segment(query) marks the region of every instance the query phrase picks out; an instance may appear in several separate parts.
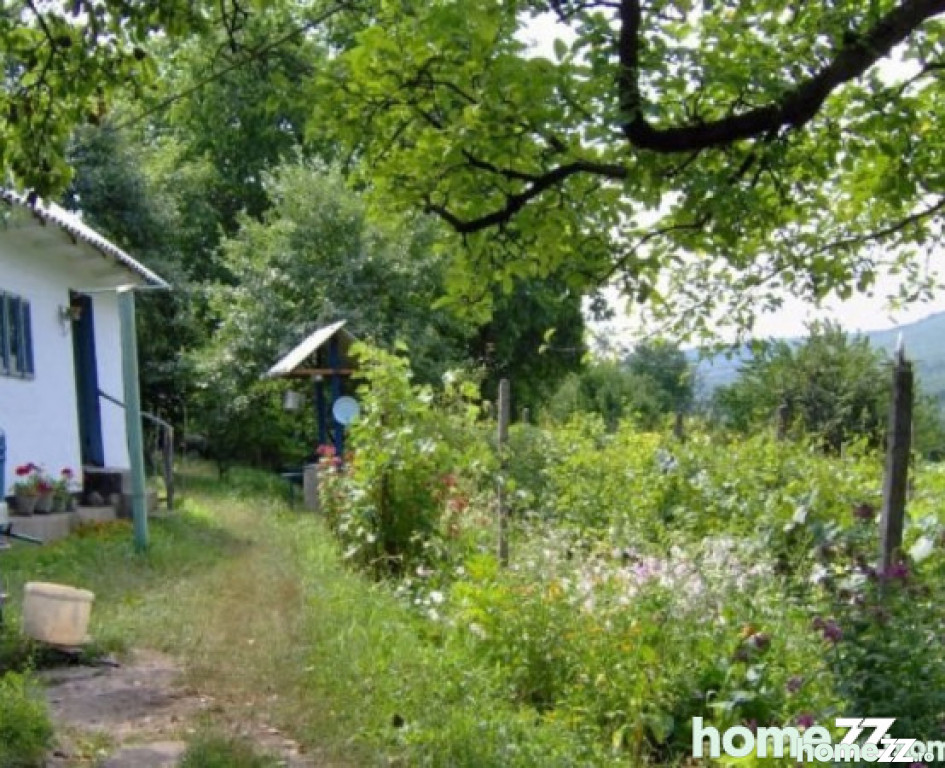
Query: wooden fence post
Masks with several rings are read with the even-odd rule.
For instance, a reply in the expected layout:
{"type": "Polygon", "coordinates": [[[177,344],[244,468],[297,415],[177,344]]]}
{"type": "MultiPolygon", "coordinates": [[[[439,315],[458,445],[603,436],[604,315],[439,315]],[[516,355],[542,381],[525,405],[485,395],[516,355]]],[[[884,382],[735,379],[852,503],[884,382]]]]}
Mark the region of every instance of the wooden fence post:
{"type": "Polygon", "coordinates": [[[163,465],[167,509],[171,512],[174,508],[174,497],[175,493],[174,482],[174,431],[173,427],[169,426],[165,428],[163,433],[164,443],[162,447],[163,465]]]}
{"type": "Polygon", "coordinates": [[[881,515],[880,546],[880,572],[885,573],[900,558],[908,481],[908,470],[911,442],[913,402],[913,373],[911,363],[906,360],[901,338],[896,351],[883,492],[883,503],[881,515]]]}
{"type": "Polygon", "coordinates": [[[786,439],[788,427],[789,413],[790,409],[787,403],[782,402],[778,407],[776,413],[776,438],[778,441],[782,441],[786,439]]]}
{"type": "Polygon", "coordinates": [[[498,398],[498,448],[500,463],[499,476],[497,482],[497,518],[498,540],[498,558],[501,566],[507,566],[509,559],[508,534],[508,515],[505,498],[505,488],[507,464],[506,452],[507,448],[510,407],[510,384],[508,379],[501,379],[499,383],[498,398]]]}

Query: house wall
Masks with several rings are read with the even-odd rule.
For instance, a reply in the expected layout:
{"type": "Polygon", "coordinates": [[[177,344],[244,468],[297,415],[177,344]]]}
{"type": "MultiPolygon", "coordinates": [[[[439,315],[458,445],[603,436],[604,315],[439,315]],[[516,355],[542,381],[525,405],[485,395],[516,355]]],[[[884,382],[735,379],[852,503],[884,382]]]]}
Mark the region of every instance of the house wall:
{"type": "MultiPolygon", "coordinates": [[[[35,374],[32,379],[0,375],[0,426],[7,435],[7,457],[4,479],[5,494],[10,494],[16,466],[31,461],[41,465],[56,476],[63,467],[80,470],[79,431],[71,323],[59,320],[59,307],[68,305],[70,289],[87,290],[116,284],[116,274],[102,255],[88,253],[84,246],[65,243],[58,232],[37,232],[36,226],[0,228],[0,290],[17,294],[30,301],[35,374]]],[[[99,384],[102,390],[123,400],[119,323],[115,293],[92,294],[99,384]]],[[[106,465],[120,467],[129,467],[122,409],[102,402],[102,423],[106,465]]]]}

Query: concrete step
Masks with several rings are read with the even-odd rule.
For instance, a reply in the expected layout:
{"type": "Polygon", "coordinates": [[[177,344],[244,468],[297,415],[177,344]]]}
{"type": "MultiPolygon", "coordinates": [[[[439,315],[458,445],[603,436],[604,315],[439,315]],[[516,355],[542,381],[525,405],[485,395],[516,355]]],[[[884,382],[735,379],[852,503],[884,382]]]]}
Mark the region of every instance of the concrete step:
{"type": "Polygon", "coordinates": [[[116,519],[116,512],[113,506],[92,507],[82,506],[71,512],[44,514],[37,514],[27,517],[12,515],[9,519],[12,524],[14,532],[41,540],[44,543],[49,543],[66,537],[81,524],[87,522],[108,522],[116,519]]]}

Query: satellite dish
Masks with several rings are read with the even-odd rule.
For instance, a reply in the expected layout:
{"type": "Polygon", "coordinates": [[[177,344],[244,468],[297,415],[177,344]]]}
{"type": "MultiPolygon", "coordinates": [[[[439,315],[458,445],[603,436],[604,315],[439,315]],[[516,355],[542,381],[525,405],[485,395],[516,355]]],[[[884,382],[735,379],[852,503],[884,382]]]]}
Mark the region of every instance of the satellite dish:
{"type": "Polygon", "coordinates": [[[348,425],[359,415],[360,409],[358,402],[353,398],[348,396],[344,396],[337,399],[333,405],[332,412],[335,420],[342,425],[348,425]]]}

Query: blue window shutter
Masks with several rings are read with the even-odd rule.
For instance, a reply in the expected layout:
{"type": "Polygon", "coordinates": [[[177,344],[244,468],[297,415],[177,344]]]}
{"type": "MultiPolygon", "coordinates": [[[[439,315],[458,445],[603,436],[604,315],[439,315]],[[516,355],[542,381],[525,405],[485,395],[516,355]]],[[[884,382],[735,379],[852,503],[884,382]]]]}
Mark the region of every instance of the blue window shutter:
{"type": "Polygon", "coordinates": [[[21,367],[21,373],[32,376],[34,372],[33,345],[31,327],[30,302],[26,300],[21,300],[21,311],[22,315],[21,328],[22,335],[20,346],[22,353],[23,363],[21,367]]]}
{"type": "Polygon", "coordinates": [[[8,328],[7,327],[7,313],[6,302],[7,298],[6,294],[0,292],[0,374],[7,374],[9,370],[8,328]]]}
{"type": "Polygon", "coordinates": [[[21,310],[21,299],[16,296],[7,296],[7,313],[10,373],[17,375],[23,375],[22,317],[21,310]]]}

